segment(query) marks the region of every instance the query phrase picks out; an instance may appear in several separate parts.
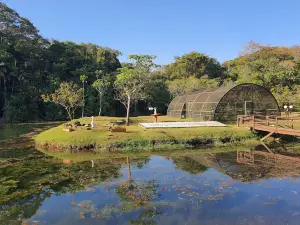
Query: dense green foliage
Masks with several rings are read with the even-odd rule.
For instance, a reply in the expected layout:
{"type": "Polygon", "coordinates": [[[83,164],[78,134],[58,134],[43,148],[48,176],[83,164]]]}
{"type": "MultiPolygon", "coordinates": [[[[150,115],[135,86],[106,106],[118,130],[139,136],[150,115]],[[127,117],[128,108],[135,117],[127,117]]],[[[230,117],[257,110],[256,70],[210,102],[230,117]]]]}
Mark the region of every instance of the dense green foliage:
{"type": "Polygon", "coordinates": [[[297,106],[300,102],[300,58],[300,46],[287,47],[265,46],[252,42],[248,44],[240,56],[221,65],[217,60],[201,53],[193,52],[174,58],[174,62],[158,68],[153,62],[156,56],[144,55],[130,55],[131,62],[121,64],[118,59],[119,51],[89,43],[85,44],[80,44],[68,41],[47,40],[40,35],[36,27],[27,19],[20,16],[13,10],[7,7],[4,3],[0,3],[0,118],[10,121],[49,120],[64,120],[68,118],[66,110],[58,105],[51,103],[44,102],[40,96],[52,93],[57,90],[62,82],[73,82],[84,89],[84,100],[83,109],[79,108],[74,112],[75,117],[96,115],[121,116],[126,115],[126,109],[129,105],[131,115],[149,114],[148,109],[149,105],[157,107],[160,113],[164,113],[169,103],[174,96],[198,90],[234,83],[250,82],[262,85],[271,90],[281,105],[289,103],[297,106]],[[128,99],[129,89],[131,89],[130,103],[128,99]],[[138,91],[132,91],[137,86],[138,91]]]}
{"type": "MultiPolygon", "coordinates": [[[[49,41],[40,36],[38,30],[26,19],[19,16],[16,12],[9,8],[4,4],[0,2],[0,106],[0,117],[4,114],[7,121],[22,121],[38,119],[46,119],[50,120],[67,118],[67,114],[61,106],[56,106],[52,103],[42,103],[41,94],[51,93],[58,88],[61,82],[65,82],[73,81],[74,83],[81,84],[80,75],[85,74],[87,77],[87,87],[96,80],[95,71],[102,70],[104,74],[109,75],[121,66],[117,57],[121,52],[91,44],[78,44],[71,42],[60,42],[55,40],[49,41]]],[[[86,111],[88,115],[95,114],[100,110],[96,105],[98,92],[89,87],[86,91],[87,98],[85,103],[86,107],[86,111]]],[[[104,110],[113,114],[113,104],[106,104],[104,110]]],[[[112,96],[107,96],[106,102],[113,99],[112,96]]]]}
{"type": "Polygon", "coordinates": [[[68,114],[69,119],[71,120],[74,118],[74,114],[77,107],[82,106],[83,106],[83,89],[79,89],[77,85],[72,82],[68,83],[65,82],[61,83],[60,88],[55,91],[56,92],[48,95],[42,95],[43,100],[46,102],[52,102],[56,104],[60,105],[65,108],[68,114]]]}
{"type": "Polygon", "coordinates": [[[229,78],[239,83],[249,82],[261,85],[272,91],[281,106],[284,104],[290,104],[299,105],[300,101],[299,97],[300,73],[300,46],[294,46],[289,48],[285,47],[279,47],[263,46],[253,42],[249,42],[241,56],[233,60],[225,62],[224,65],[227,69],[229,78]]]}

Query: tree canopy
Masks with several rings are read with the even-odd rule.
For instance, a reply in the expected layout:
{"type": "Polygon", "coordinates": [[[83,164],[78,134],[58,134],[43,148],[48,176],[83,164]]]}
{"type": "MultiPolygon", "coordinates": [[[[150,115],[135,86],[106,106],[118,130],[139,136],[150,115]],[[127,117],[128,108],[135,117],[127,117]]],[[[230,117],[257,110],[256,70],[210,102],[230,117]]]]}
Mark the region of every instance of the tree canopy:
{"type": "Polygon", "coordinates": [[[127,65],[119,69],[120,74],[118,74],[114,84],[118,100],[124,105],[127,111],[126,121],[126,125],[129,125],[130,108],[133,103],[145,97],[146,90],[151,82],[151,72],[156,66],[153,61],[155,58],[154,56],[146,55],[130,55],[129,58],[133,60],[133,63],[127,65]]]}
{"type": "Polygon", "coordinates": [[[295,94],[298,95],[298,86],[300,83],[300,69],[299,48],[298,46],[288,47],[266,46],[251,41],[245,48],[241,56],[233,60],[228,61],[223,64],[228,72],[228,76],[234,81],[240,83],[248,82],[258,84],[270,89],[277,98],[280,104],[296,103],[296,98],[291,97],[295,94]]]}
{"type": "MultiPolygon", "coordinates": [[[[117,70],[121,65],[117,57],[121,54],[119,51],[89,43],[85,44],[78,44],[70,41],[62,42],[54,40],[49,41],[41,36],[39,32],[29,20],[20,16],[18,13],[8,7],[4,3],[0,3],[0,108],[0,119],[3,115],[7,121],[23,121],[39,119],[64,119],[68,116],[58,107],[44,103],[40,97],[42,94],[51,93],[60,86],[62,82],[72,82],[80,84],[80,75],[84,74],[88,76],[87,83],[88,87],[94,80],[94,74],[96,70],[102,70],[108,74],[117,70]]],[[[99,110],[94,103],[97,98],[97,92],[89,88],[86,93],[89,97],[85,103],[85,105],[90,115],[95,113],[99,110]]]]}
{"type": "Polygon", "coordinates": [[[196,52],[192,52],[179,57],[175,57],[175,62],[168,65],[164,68],[166,74],[169,76],[170,80],[193,77],[200,78],[206,76],[211,79],[212,78],[223,78],[225,70],[223,68],[217,60],[213,58],[208,57],[207,55],[196,52]]]}
{"type": "Polygon", "coordinates": [[[64,107],[67,112],[69,119],[72,120],[75,112],[76,108],[83,105],[83,91],[80,87],[80,90],[77,85],[72,82],[68,83],[65,82],[61,83],[60,88],[55,91],[54,93],[47,95],[42,95],[43,100],[46,102],[52,102],[61,106],[64,107]]]}

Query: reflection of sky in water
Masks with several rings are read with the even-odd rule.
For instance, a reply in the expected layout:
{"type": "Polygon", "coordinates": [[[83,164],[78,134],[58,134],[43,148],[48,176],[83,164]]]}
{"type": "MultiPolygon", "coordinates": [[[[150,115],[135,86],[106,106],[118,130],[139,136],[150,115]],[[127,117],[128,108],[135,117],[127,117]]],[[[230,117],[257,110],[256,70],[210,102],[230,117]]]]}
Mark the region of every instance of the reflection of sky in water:
{"type": "Polygon", "coordinates": [[[189,224],[193,225],[200,224],[300,224],[300,192],[299,179],[294,180],[284,179],[275,179],[261,180],[250,183],[242,183],[212,168],[208,169],[201,173],[193,175],[178,168],[172,161],[163,157],[153,156],[149,162],[140,169],[133,164],[131,168],[132,178],[138,183],[154,180],[158,183],[157,191],[161,195],[156,198],[146,207],[137,207],[126,212],[122,211],[123,204],[119,205],[119,198],[113,188],[119,183],[126,182],[128,177],[128,169],[126,165],[122,165],[121,172],[122,176],[117,179],[111,180],[87,190],[71,194],[53,195],[45,200],[34,216],[30,218],[31,222],[36,221],[40,224],[62,225],[89,224],[151,224],[169,224],[176,225],[189,224]],[[91,218],[93,212],[105,211],[108,215],[106,219],[91,218]],[[144,210],[151,210],[150,217],[142,217],[144,210]],[[77,204],[88,203],[89,209],[83,209],[77,204]],[[85,212],[85,219],[80,219],[80,212],[85,212]],[[139,222],[134,223],[128,221],[140,218],[139,222]],[[157,212],[158,216],[152,213],[157,212]]]}

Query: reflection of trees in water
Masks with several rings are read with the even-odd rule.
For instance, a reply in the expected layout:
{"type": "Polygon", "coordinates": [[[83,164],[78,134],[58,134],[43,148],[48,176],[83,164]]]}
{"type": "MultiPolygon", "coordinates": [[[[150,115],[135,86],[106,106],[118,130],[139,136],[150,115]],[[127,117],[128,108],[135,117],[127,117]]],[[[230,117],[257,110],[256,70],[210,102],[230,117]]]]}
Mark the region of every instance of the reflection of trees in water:
{"type": "Polygon", "coordinates": [[[209,167],[213,168],[218,171],[224,174],[229,176],[234,179],[243,182],[249,182],[254,181],[260,179],[264,177],[268,174],[268,168],[263,168],[257,169],[253,167],[249,167],[244,165],[237,162],[237,157],[236,152],[228,152],[224,153],[208,153],[196,155],[193,157],[198,161],[209,167]]]}
{"type": "Polygon", "coordinates": [[[129,224],[134,225],[155,225],[158,223],[153,219],[157,216],[159,216],[163,213],[162,212],[158,210],[160,209],[157,207],[151,207],[153,208],[148,208],[143,211],[139,216],[138,218],[134,220],[131,220],[130,219],[129,224]]]}
{"type": "Polygon", "coordinates": [[[150,160],[150,158],[148,158],[142,159],[144,158],[141,159],[137,162],[136,163],[137,168],[140,169],[142,169],[145,165],[146,167],[147,162],[148,164],[150,160]]]}
{"type": "Polygon", "coordinates": [[[182,156],[184,157],[172,157],[173,162],[176,166],[176,168],[177,168],[190,173],[191,174],[196,174],[201,173],[207,170],[207,167],[203,165],[197,161],[192,158],[187,156],[182,156]]]}
{"type": "Polygon", "coordinates": [[[119,197],[121,201],[125,204],[129,203],[129,205],[133,205],[130,203],[135,203],[136,206],[145,205],[150,202],[154,199],[160,196],[157,190],[158,185],[155,180],[149,181],[135,181],[132,179],[128,181],[118,185],[115,189],[115,190],[119,197]]]}
{"type": "Polygon", "coordinates": [[[177,168],[192,174],[196,174],[204,172],[208,168],[213,168],[218,171],[229,176],[234,179],[243,182],[250,182],[262,179],[277,177],[284,177],[291,176],[300,177],[300,158],[296,157],[259,151],[240,151],[236,152],[212,153],[205,153],[193,154],[189,156],[177,157],[172,157],[173,161],[177,168]]]}
{"type": "MultiPolygon", "coordinates": [[[[152,216],[160,214],[157,207],[153,204],[152,205],[152,200],[159,196],[158,192],[157,190],[158,186],[154,180],[148,181],[139,179],[137,180],[134,179],[131,174],[131,169],[133,165],[140,169],[148,163],[151,159],[143,157],[141,158],[136,157],[132,159],[122,157],[124,158],[116,158],[113,160],[119,164],[127,163],[128,171],[128,180],[125,182],[116,184],[113,188],[114,192],[118,195],[120,200],[120,204],[116,205],[112,204],[107,204],[103,207],[99,208],[91,201],[84,201],[78,204],[79,203],[72,202],[72,206],[77,207],[80,212],[80,219],[94,219],[107,220],[114,219],[116,213],[120,213],[138,211],[142,209],[140,216],[135,220],[131,220],[132,224],[155,224],[154,218],[152,216]]],[[[106,189],[108,192],[111,188],[110,187],[106,189]]],[[[95,166],[96,168],[96,161],[95,166]]]]}
{"type": "Polygon", "coordinates": [[[122,183],[116,185],[114,191],[119,197],[120,201],[120,205],[116,207],[114,206],[107,206],[102,209],[96,209],[92,212],[90,216],[95,217],[95,214],[99,214],[101,218],[110,218],[114,213],[121,212],[130,212],[142,209],[142,211],[139,215],[137,219],[131,220],[130,219],[129,224],[135,225],[139,224],[144,225],[153,225],[158,223],[153,219],[157,216],[163,213],[159,211],[159,207],[155,206],[154,202],[152,201],[160,196],[158,192],[158,183],[154,180],[144,180],[140,179],[136,180],[132,175],[131,170],[132,164],[137,166],[137,168],[142,169],[150,160],[149,158],[131,159],[127,156],[126,162],[128,169],[128,180],[122,183]]]}
{"type": "Polygon", "coordinates": [[[35,214],[37,210],[45,199],[53,193],[57,194],[69,192],[73,193],[104,181],[109,178],[117,178],[119,175],[120,164],[113,163],[103,160],[99,160],[95,161],[95,165],[93,169],[90,162],[75,163],[68,167],[60,162],[49,157],[32,157],[32,149],[25,149],[28,151],[28,155],[24,153],[21,160],[16,163],[0,168],[0,204],[2,207],[0,210],[0,224],[19,224],[21,223],[20,219],[28,218],[35,214]]]}
{"type": "MultiPolygon", "coordinates": [[[[128,174],[128,181],[127,181],[116,186],[115,191],[118,195],[120,199],[122,206],[123,211],[129,212],[138,208],[143,207],[144,209],[137,219],[133,220],[130,220],[129,224],[136,225],[153,225],[157,224],[154,218],[162,213],[157,209],[159,208],[152,205],[152,201],[160,196],[158,192],[158,185],[155,180],[148,181],[146,180],[140,180],[136,181],[132,178],[131,173],[130,157],[127,157],[128,174]]],[[[144,165],[149,162],[149,158],[144,160],[136,163],[137,167],[141,169],[143,164],[144,165]]]]}
{"type": "Polygon", "coordinates": [[[268,152],[260,151],[237,151],[237,162],[246,166],[250,170],[263,171],[259,173],[261,173],[263,178],[270,177],[285,177],[289,176],[300,177],[300,160],[299,155],[290,156],[276,153],[276,154],[268,152]]]}
{"type": "Polygon", "coordinates": [[[159,196],[158,191],[157,192],[158,185],[155,180],[148,181],[138,180],[140,181],[135,181],[131,174],[131,164],[130,159],[131,158],[127,157],[128,175],[128,181],[125,182],[117,185],[115,189],[116,192],[123,203],[129,203],[130,206],[132,202],[137,206],[144,205],[145,205],[150,202],[154,199],[159,196]]]}
{"type": "Polygon", "coordinates": [[[248,182],[275,177],[284,177],[291,176],[300,177],[300,158],[294,156],[290,156],[279,154],[275,154],[267,152],[259,151],[247,151],[243,151],[220,153],[205,153],[195,154],[190,157],[194,160],[207,167],[211,167],[220,172],[227,175],[236,180],[243,182],[248,182]]]}

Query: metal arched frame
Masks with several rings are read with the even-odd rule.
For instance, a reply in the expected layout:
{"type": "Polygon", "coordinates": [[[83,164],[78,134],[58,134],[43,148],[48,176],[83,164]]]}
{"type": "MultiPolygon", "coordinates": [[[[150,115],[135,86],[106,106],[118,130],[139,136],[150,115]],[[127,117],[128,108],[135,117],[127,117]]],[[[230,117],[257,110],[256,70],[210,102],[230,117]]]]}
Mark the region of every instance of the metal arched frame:
{"type": "Polygon", "coordinates": [[[168,107],[167,114],[169,116],[180,115],[180,117],[182,112],[184,107],[184,103],[181,105],[183,106],[178,109],[175,107],[178,107],[178,104],[182,104],[179,102],[183,99],[181,98],[186,98],[187,96],[187,94],[184,95],[180,95],[174,98],[170,104],[169,106],[169,108],[171,104],[173,105],[173,109],[171,113],[170,114],[169,109],[168,107]],[[175,100],[177,99],[177,101],[176,102],[172,102],[175,100]],[[180,112],[180,113],[177,112],[181,111],[180,112]]]}
{"type": "MultiPolygon", "coordinates": [[[[224,98],[226,98],[226,96],[230,93],[228,92],[234,91],[234,89],[240,86],[252,85],[250,86],[254,87],[255,87],[255,86],[265,91],[273,100],[276,104],[278,113],[280,115],[281,110],[280,109],[279,105],[276,99],[272,93],[271,93],[269,89],[268,89],[263,86],[257,84],[251,83],[241,83],[243,84],[238,84],[234,85],[226,92],[224,94],[220,99],[218,103],[215,108],[213,115],[213,118],[215,118],[215,113],[218,108],[218,107],[224,98]]],[[[253,99],[252,100],[253,102],[253,99]]]]}
{"type": "Polygon", "coordinates": [[[236,115],[244,113],[263,113],[267,115],[270,113],[280,114],[280,109],[277,101],[271,92],[263,86],[251,83],[244,83],[242,84],[238,84],[198,91],[175,97],[168,107],[168,116],[181,117],[182,113],[186,112],[186,116],[194,119],[195,120],[225,120],[223,121],[235,120],[236,115]],[[248,111],[247,104],[249,104],[251,103],[250,111],[248,111]]]}

